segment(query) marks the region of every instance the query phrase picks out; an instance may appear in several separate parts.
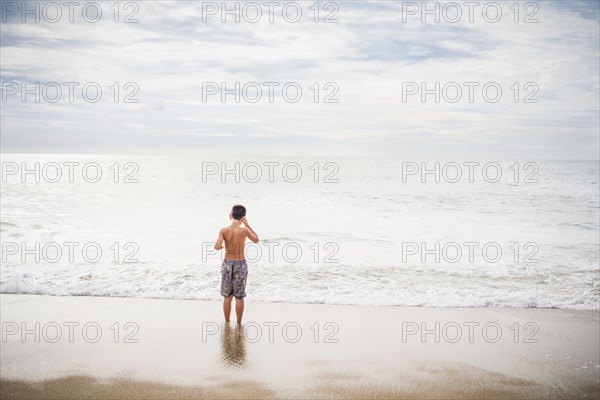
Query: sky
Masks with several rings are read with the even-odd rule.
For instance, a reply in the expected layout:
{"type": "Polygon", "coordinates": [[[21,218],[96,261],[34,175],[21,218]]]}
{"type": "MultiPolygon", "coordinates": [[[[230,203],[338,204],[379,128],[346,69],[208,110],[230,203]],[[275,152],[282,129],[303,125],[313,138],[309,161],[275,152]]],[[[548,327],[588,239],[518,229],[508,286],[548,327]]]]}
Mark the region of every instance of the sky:
{"type": "Polygon", "coordinates": [[[1,87],[0,147],[2,152],[41,153],[305,155],[472,158],[599,159],[599,10],[597,1],[570,2],[554,1],[520,2],[516,8],[513,1],[481,2],[473,10],[464,2],[429,2],[425,6],[440,13],[425,14],[422,2],[368,1],[295,2],[277,1],[271,11],[264,1],[226,3],[231,15],[223,12],[222,2],[178,1],[120,1],[116,17],[114,1],[78,2],[71,21],[65,2],[1,1],[0,69],[1,87]],[[98,17],[96,3],[103,14],[98,17]]]}

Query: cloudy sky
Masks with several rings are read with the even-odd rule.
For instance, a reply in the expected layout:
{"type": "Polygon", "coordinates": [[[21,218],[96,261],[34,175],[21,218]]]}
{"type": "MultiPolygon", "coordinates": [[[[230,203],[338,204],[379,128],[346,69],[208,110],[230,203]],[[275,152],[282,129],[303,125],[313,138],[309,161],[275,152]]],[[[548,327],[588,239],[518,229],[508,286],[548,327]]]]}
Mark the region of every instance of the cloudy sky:
{"type": "MultiPolygon", "coordinates": [[[[224,15],[220,2],[137,1],[120,3],[117,17],[113,1],[99,2],[102,16],[96,19],[96,8],[83,1],[73,11],[73,22],[64,3],[28,2],[25,7],[39,11],[40,22],[23,10],[23,3],[2,1],[1,50],[2,107],[1,118],[1,146],[3,152],[107,153],[152,153],[331,155],[598,159],[599,147],[599,14],[597,1],[575,2],[543,1],[524,3],[498,2],[502,14],[497,18],[497,7],[483,2],[472,10],[464,3],[429,2],[429,9],[440,8],[439,22],[421,9],[421,2],[349,1],[320,2],[317,20],[313,1],[274,5],[271,23],[268,6],[262,5],[262,16],[257,20],[256,7],[239,2],[239,23],[233,14],[224,15]],[[87,83],[89,99],[96,98],[95,86],[103,90],[96,103],[86,101],[81,90],[87,83]],[[40,102],[35,102],[36,83],[40,83],[40,102]],[[76,82],[70,103],[68,82],[76,82]],[[435,84],[439,83],[440,102],[435,102],[435,84]],[[221,84],[231,92],[222,101],[221,84]],[[302,15],[296,20],[296,4],[301,4],[302,15]],[[240,102],[235,101],[236,82],[239,86],[240,102]],[[253,103],[259,87],[263,97],[253,103]],[[431,90],[423,100],[421,89],[431,90]],[[138,103],[124,102],[127,96],[138,103]]],[[[228,8],[233,10],[237,3],[229,1],[228,8]]]]}

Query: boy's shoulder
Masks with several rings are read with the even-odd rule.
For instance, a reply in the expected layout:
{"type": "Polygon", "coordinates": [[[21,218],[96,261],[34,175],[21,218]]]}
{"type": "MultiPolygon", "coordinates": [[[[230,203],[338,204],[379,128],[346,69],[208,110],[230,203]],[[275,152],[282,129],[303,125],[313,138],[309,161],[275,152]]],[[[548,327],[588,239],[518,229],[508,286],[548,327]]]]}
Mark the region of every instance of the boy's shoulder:
{"type": "MultiPolygon", "coordinates": [[[[235,229],[231,226],[228,226],[221,228],[220,233],[224,233],[223,234],[233,231],[235,229]]],[[[239,228],[234,228],[237,229],[239,233],[239,231],[247,231],[247,228],[245,227],[237,227],[239,228]]]]}
{"type": "MultiPolygon", "coordinates": [[[[227,226],[220,229],[220,232],[228,232],[233,230],[234,228],[231,226],[227,226]]],[[[248,229],[245,227],[240,227],[234,229],[238,229],[243,231],[248,229]]]]}

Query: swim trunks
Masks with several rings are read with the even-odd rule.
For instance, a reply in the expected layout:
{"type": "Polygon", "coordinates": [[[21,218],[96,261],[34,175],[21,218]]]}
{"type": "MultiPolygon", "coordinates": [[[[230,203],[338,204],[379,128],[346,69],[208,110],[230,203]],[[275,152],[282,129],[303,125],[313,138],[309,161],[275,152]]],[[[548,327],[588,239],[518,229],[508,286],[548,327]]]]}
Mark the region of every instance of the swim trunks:
{"type": "Polygon", "coordinates": [[[224,259],[221,268],[221,287],[220,294],[225,297],[234,296],[237,298],[242,298],[246,296],[245,290],[247,275],[247,267],[246,260],[230,260],[224,259]]]}

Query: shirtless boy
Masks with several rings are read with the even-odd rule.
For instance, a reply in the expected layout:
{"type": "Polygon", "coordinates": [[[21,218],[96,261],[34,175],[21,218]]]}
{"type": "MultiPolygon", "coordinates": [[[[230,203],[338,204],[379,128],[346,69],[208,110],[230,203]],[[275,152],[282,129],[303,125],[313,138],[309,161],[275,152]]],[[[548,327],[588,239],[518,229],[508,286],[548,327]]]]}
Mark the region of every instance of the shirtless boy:
{"type": "Polygon", "coordinates": [[[236,299],[236,310],[237,322],[241,324],[244,307],[244,298],[246,295],[245,290],[247,275],[247,267],[244,250],[246,237],[255,243],[259,242],[258,236],[250,226],[246,218],[246,208],[241,205],[234,205],[229,216],[231,220],[231,225],[220,230],[217,240],[214,246],[215,250],[221,250],[225,241],[225,255],[221,269],[221,295],[224,296],[223,309],[226,322],[230,322],[231,305],[234,295],[236,299]]]}

